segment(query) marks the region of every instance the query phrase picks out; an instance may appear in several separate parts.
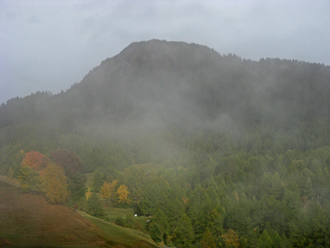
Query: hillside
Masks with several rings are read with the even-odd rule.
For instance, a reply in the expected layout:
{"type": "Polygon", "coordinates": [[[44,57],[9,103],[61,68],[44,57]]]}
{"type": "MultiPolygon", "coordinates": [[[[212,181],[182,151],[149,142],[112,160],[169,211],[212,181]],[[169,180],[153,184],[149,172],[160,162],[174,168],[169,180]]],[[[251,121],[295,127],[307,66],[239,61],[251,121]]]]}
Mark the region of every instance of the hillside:
{"type": "MultiPolygon", "coordinates": [[[[116,208],[133,209],[136,214],[148,218],[148,222],[135,223],[132,213],[114,221],[146,232],[157,242],[179,247],[330,247],[330,67],[301,61],[270,58],[253,61],[230,54],[224,55],[202,45],[154,40],[143,42],[134,42],[117,55],[102,62],[68,90],[55,95],[48,92],[38,92],[24,98],[15,98],[0,106],[0,174],[18,178],[24,173],[26,158],[32,154],[36,154],[45,161],[54,161],[66,171],[72,166],[71,161],[79,161],[79,174],[66,176],[71,197],[65,204],[77,204],[84,210],[88,209],[88,202],[84,194],[88,187],[97,204],[99,195],[116,208]]],[[[97,226],[109,230],[115,226],[102,221],[87,217],[97,226]]],[[[90,226],[90,241],[99,242],[90,226]]],[[[31,179],[38,179],[39,173],[31,171],[31,179]]],[[[132,231],[121,229],[123,237],[132,231]]],[[[32,164],[32,168],[38,168],[37,164],[32,164]]]]}
{"type": "Polygon", "coordinates": [[[87,216],[83,217],[77,212],[65,206],[57,205],[52,205],[45,200],[41,195],[33,194],[21,194],[17,188],[0,180],[0,240],[0,246],[5,245],[9,247],[87,247],[130,247],[133,242],[137,243],[133,247],[150,247],[154,247],[144,238],[132,233],[114,225],[110,227],[110,224],[101,224],[101,221],[91,219],[87,216]]]}
{"type": "Polygon", "coordinates": [[[105,239],[97,233],[101,231],[90,222],[83,218],[77,213],[64,206],[58,206],[49,204],[42,196],[33,194],[23,194],[19,193],[18,188],[11,186],[0,181],[0,189],[1,195],[0,204],[1,208],[0,217],[1,219],[0,226],[2,241],[6,240],[10,245],[30,245],[31,247],[35,245],[73,245],[73,244],[82,246],[91,245],[95,245],[105,243],[105,239]]]}

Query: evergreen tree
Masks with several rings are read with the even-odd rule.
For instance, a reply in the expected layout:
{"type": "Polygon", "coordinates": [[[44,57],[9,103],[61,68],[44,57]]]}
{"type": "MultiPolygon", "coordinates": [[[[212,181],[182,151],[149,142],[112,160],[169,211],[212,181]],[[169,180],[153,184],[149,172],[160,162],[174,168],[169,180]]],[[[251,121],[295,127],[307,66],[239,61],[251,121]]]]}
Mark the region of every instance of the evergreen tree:
{"type": "Polygon", "coordinates": [[[153,240],[157,243],[164,241],[165,244],[167,244],[167,239],[170,229],[167,218],[163,211],[161,210],[157,210],[157,211],[153,217],[151,222],[149,225],[150,234],[153,240]]]}
{"type": "Polygon", "coordinates": [[[193,247],[192,243],[194,239],[194,232],[193,227],[191,223],[191,221],[189,217],[185,212],[181,217],[177,225],[176,229],[174,230],[174,234],[173,241],[174,245],[178,247],[179,248],[193,247]]]}
{"type": "Polygon", "coordinates": [[[210,223],[210,215],[213,208],[212,203],[205,190],[199,185],[194,191],[194,193],[188,204],[188,210],[187,212],[192,222],[194,230],[196,237],[197,241],[201,239],[203,234],[206,230],[208,223],[210,223]]]}
{"type": "Polygon", "coordinates": [[[103,181],[101,173],[98,171],[96,171],[94,175],[94,177],[92,185],[92,190],[96,192],[99,192],[103,183],[103,181]]]}
{"type": "Polygon", "coordinates": [[[210,220],[208,224],[208,228],[207,228],[211,233],[212,235],[216,240],[218,244],[220,241],[221,234],[223,234],[223,219],[222,217],[217,210],[218,209],[213,209],[210,214],[209,218],[210,220]]]}
{"type": "Polygon", "coordinates": [[[126,222],[126,227],[131,228],[133,228],[134,224],[134,218],[132,213],[128,213],[127,215],[126,213],[126,220],[125,218],[126,222]]]}
{"type": "Polygon", "coordinates": [[[216,243],[215,239],[209,229],[208,227],[203,235],[200,243],[202,248],[216,248],[216,243]]]}
{"type": "Polygon", "coordinates": [[[163,234],[162,229],[160,224],[156,222],[151,222],[149,225],[148,229],[149,229],[150,236],[154,242],[159,243],[163,240],[163,234]]]}
{"type": "Polygon", "coordinates": [[[70,196],[73,201],[77,201],[84,197],[87,191],[87,189],[85,185],[86,183],[86,176],[79,173],[77,173],[68,179],[68,189],[70,193],[70,196]]]}
{"type": "Polygon", "coordinates": [[[96,193],[92,193],[92,194],[89,198],[87,202],[87,213],[93,216],[101,218],[104,217],[104,210],[102,206],[101,202],[97,194],[96,193]]]}

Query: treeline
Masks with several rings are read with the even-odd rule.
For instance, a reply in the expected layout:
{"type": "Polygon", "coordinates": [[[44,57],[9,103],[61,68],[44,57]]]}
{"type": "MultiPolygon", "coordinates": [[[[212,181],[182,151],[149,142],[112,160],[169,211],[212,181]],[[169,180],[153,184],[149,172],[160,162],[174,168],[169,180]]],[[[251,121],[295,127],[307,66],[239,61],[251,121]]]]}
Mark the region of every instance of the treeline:
{"type": "MultiPolygon", "coordinates": [[[[20,180],[23,189],[40,190],[51,201],[42,182],[48,182],[55,185],[48,175],[48,180],[41,179],[47,175],[44,171],[49,167],[59,167],[58,173],[65,176],[67,194],[62,194],[67,204],[82,208],[99,217],[105,218],[99,199],[93,192],[100,193],[100,197],[116,206],[133,208],[137,215],[153,216],[143,229],[157,242],[162,242],[179,247],[327,247],[330,243],[330,146],[323,145],[328,138],[327,129],[308,133],[309,144],[304,147],[292,136],[285,137],[281,135],[269,141],[269,133],[264,131],[250,133],[243,139],[234,138],[208,131],[189,134],[174,129],[158,136],[144,137],[129,144],[107,144],[105,140],[97,139],[99,146],[92,139],[88,140],[73,134],[61,137],[61,145],[67,149],[71,143],[71,151],[61,149],[46,151],[47,157],[39,153],[31,152],[25,154],[20,151],[6,161],[20,161],[16,166],[7,168],[7,173],[20,180]],[[157,145],[156,138],[167,139],[167,146],[176,146],[178,151],[165,159],[163,154],[148,148],[157,145]],[[89,172],[91,189],[87,189],[84,172],[89,172]],[[31,186],[24,184],[24,178],[31,186]]],[[[118,220],[118,224],[125,225],[124,220],[118,220]]]]}
{"type": "Polygon", "coordinates": [[[26,193],[31,192],[43,192],[48,201],[52,203],[59,204],[67,203],[69,199],[72,201],[78,201],[81,197],[85,196],[86,188],[86,177],[80,173],[82,167],[82,163],[79,157],[74,152],[63,149],[59,149],[51,152],[49,158],[37,151],[33,151],[26,153],[21,149],[16,155],[16,161],[22,160],[15,168],[10,168],[8,172],[10,176],[18,179],[22,191],[26,193]]]}

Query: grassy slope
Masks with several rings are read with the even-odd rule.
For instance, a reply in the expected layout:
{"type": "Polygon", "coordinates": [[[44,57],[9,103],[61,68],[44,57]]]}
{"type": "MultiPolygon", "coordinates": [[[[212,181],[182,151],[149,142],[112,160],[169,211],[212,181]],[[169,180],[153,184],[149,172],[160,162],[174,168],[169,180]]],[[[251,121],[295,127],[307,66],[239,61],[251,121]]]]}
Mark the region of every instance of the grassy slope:
{"type": "Polygon", "coordinates": [[[132,229],[120,227],[112,223],[107,222],[94,217],[82,212],[79,213],[102,230],[101,233],[109,239],[108,244],[119,244],[124,245],[119,247],[158,247],[150,238],[150,236],[143,233],[139,231],[132,229]]]}
{"type": "MultiPolygon", "coordinates": [[[[118,208],[112,207],[110,203],[108,203],[105,201],[103,201],[103,206],[105,211],[104,211],[107,217],[109,218],[110,222],[115,223],[116,219],[119,217],[125,219],[127,214],[134,214],[133,209],[131,208],[126,209],[122,208],[118,208]]],[[[145,226],[146,223],[149,218],[145,216],[140,216],[138,217],[134,217],[134,221],[139,223],[141,226],[145,226]]]]}
{"type": "Polygon", "coordinates": [[[125,219],[127,214],[133,214],[133,210],[130,208],[127,209],[123,208],[115,208],[111,206],[110,205],[110,204],[104,201],[103,200],[103,205],[105,214],[106,214],[110,221],[111,222],[115,223],[115,220],[119,217],[125,219]]]}
{"type": "Polygon", "coordinates": [[[32,194],[23,194],[14,186],[0,180],[0,246],[7,244],[11,247],[40,247],[44,246],[59,247],[155,247],[149,237],[138,231],[119,227],[115,225],[107,223],[84,214],[83,216],[76,212],[65,206],[51,205],[40,195],[32,194]]]}

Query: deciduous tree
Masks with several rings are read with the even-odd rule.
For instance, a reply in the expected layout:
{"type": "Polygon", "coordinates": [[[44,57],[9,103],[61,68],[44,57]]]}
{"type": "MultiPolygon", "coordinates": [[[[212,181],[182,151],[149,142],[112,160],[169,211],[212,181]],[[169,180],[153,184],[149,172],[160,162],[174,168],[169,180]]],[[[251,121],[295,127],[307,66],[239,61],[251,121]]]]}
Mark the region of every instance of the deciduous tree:
{"type": "Polygon", "coordinates": [[[20,184],[21,188],[23,192],[29,192],[33,190],[39,190],[40,188],[40,177],[39,173],[38,173],[29,167],[25,166],[21,166],[21,167],[18,172],[18,180],[20,184]]]}
{"type": "Polygon", "coordinates": [[[112,198],[115,191],[115,188],[117,184],[117,180],[113,180],[111,183],[105,182],[103,184],[100,190],[100,195],[101,193],[102,198],[109,200],[111,200],[111,198],[112,198]]]}
{"type": "Polygon", "coordinates": [[[64,172],[62,168],[54,163],[50,163],[43,171],[41,176],[42,180],[42,190],[45,194],[45,195],[49,202],[54,203],[58,203],[63,204],[68,198],[69,194],[67,188],[67,179],[64,172]]]}
{"type": "Polygon", "coordinates": [[[89,186],[88,189],[86,193],[85,194],[86,200],[90,200],[89,199],[92,194],[90,191],[90,190],[89,186]]]}
{"type": "Polygon", "coordinates": [[[71,151],[64,149],[59,149],[52,152],[51,151],[50,157],[55,163],[63,168],[65,172],[66,176],[71,177],[73,176],[82,169],[83,165],[78,155],[72,151],[71,151]]]}
{"type": "Polygon", "coordinates": [[[229,229],[227,233],[226,233],[221,236],[223,239],[225,245],[227,245],[224,247],[233,248],[238,248],[240,243],[239,242],[239,237],[237,233],[234,230],[230,229],[229,229]]]}
{"type": "Polygon", "coordinates": [[[31,168],[35,170],[41,170],[45,168],[49,162],[49,159],[45,156],[39,152],[35,151],[31,151],[31,152],[25,154],[25,156],[22,161],[22,166],[25,166],[31,168]]]}
{"type": "Polygon", "coordinates": [[[128,198],[129,192],[127,186],[123,185],[120,185],[116,192],[119,204],[120,203],[125,203],[129,204],[130,202],[130,200],[128,198]]]}

